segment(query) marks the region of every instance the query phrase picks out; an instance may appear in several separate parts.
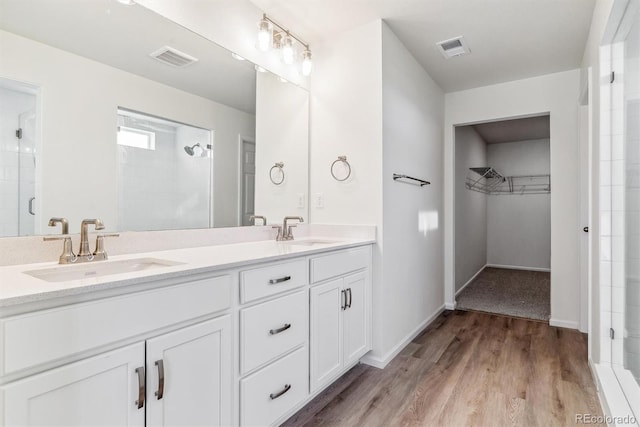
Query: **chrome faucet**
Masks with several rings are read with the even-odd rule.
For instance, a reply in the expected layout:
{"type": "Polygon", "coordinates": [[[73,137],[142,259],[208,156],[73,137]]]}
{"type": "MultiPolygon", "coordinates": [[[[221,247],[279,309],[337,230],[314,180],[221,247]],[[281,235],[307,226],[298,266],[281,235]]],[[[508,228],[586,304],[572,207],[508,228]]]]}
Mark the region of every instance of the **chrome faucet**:
{"type": "Polygon", "coordinates": [[[68,233],[68,222],[66,218],[51,218],[49,222],[49,226],[54,226],[58,223],[62,223],[62,230],[63,234],[56,236],[48,236],[44,237],[44,241],[59,240],[64,240],[64,245],[63,252],[58,260],[60,264],[78,263],[85,262],[104,260],[108,259],[104,246],[104,237],[116,237],[120,234],[101,234],[96,237],[96,248],[94,252],[91,252],[88,240],[88,225],[93,224],[96,230],[100,230],[104,229],[104,223],[99,219],[84,219],[81,224],[80,245],[79,254],[73,254],[71,237],[68,233]]]}
{"type": "Polygon", "coordinates": [[[292,228],[297,226],[295,225],[288,225],[288,221],[292,220],[296,220],[300,222],[300,223],[305,222],[301,216],[285,216],[283,222],[283,224],[280,235],[280,239],[276,238],[276,240],[288,241],[289,240],[295,240],[292,232],[292,228]]]}
{"type": "Polygon", "coordinates": [[[263,224],[261,225],[266,226],[267,224],[267,220],[265,216],[259,215],[251,215],[249,219],[250,219],[255,226],[255,220],[257,219],[261,219],[263,222],[263,224]]]}

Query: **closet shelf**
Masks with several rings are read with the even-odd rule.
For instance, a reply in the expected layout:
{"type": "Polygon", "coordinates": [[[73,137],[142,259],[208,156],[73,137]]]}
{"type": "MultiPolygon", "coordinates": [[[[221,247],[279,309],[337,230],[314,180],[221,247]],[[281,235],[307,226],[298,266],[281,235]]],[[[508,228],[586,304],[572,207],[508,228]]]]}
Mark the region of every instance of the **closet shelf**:
{"type": "Polygon", "coordinates": [[[532,175],[504,176],[491,167],[481,167],[477,168],[470,168],[465,180],[465,185],[467,189],[490,195],[506,195],[543,194],[547,194],[551,192],[550,175],[532,175]]]}

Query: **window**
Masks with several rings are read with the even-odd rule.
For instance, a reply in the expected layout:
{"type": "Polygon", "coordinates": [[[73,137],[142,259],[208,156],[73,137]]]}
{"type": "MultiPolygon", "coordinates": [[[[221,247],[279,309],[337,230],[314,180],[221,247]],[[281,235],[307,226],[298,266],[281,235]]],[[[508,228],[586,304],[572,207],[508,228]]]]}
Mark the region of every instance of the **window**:
{"type": "Polygon", "coordinates": [[[156,133],[149,131],[122,126],[118,126],[117,141],[118,145],[121,145],[150,150],[155,150],[155,134],[156,133]]]}

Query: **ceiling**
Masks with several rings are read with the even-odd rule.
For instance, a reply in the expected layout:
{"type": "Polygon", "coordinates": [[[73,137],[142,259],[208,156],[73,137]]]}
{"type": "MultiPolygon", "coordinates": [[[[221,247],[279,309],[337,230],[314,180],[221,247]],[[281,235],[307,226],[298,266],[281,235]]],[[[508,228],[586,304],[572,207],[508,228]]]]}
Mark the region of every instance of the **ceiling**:
{"type": "Polygon", "coordinates": [[[596,0],[250,0],[258,7],[274,19],[313,45],[326,40],[338,40],[341,33],[381,17],[431,76],[445,92],[461,90],[578,68],[581,62],[596,0]],[[464,35],[472,54],[445,60],[436,48],[435,42],[464,35]]]}
{"type": "Polygon", "coordinates": [[[238,61],[232,58],[230,52],[214,43],[155,13],[138,5],[126,6],[114,0],[0,0],[0,28],[5,30],[150,79],[249,113],[255,114],[256,80],[253,65],[247,61],[238,61]],[[176,68],[154,60],[148,55],[166,45],[198,58],[198,62],[183,68],[176,68]]]}
{"type": "Polygon", "coordinates": [[[548,115],[517,119],[497,121],[473,125],[473,127],[487,144],[514,142],[520,141],[550,138],[550,119],[548,115]]]}

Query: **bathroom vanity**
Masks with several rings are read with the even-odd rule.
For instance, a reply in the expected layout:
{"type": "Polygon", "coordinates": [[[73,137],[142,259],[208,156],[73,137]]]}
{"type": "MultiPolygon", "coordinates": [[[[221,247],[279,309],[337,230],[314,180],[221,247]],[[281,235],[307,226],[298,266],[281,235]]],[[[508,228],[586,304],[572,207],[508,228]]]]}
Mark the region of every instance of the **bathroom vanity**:
{"type": "Polygon", "coordinates": [[[371,239],[320,240],[310,238],[288,242],[262,241],[119,256],[96,265],[102,267],[58,266],[52,263],[2,267],[0,289],[0,403],[1,425],[89,425],[99,420],[104,425],[278,425],[355,364],[371,347],[371,239]]]}

